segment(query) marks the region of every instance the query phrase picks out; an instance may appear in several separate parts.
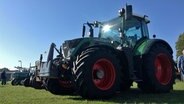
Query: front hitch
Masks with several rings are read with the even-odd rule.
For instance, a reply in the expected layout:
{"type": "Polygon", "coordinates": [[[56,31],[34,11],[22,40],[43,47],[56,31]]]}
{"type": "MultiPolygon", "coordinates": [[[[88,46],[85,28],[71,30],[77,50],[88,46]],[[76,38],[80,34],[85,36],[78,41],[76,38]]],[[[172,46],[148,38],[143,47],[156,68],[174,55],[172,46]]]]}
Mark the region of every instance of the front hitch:
{"type": "Polygon", "coordinates": [[[89,37],[94,37],[94,28],[93,30],[94,26],[94,23],[90,23],[88,22],[83,24],[82,37],[86,36],[85,35],[86,26],[85,26],[86,24],[89,28],[89,35],[88,33],[89,37]]]}
{"type": "Polygon", "coordinates": [[[42,65],[40,71],[40,76],[42,77],[57,78],[58,77],[58,73],[57,75],[58,71],[57,68],[53,68],[53,63],[54,49],[56,46],[53,42],[50,46],[49,53],[48,54],[47,61],[42,63],[42,65]]]}
{"type": "Polygon", "coordinates": [[[57,46],[53,43],[51,43],[48,55],[47,59],[47,63],[52,60],[53,60],[54,50],[54,48],[57,46]]]}

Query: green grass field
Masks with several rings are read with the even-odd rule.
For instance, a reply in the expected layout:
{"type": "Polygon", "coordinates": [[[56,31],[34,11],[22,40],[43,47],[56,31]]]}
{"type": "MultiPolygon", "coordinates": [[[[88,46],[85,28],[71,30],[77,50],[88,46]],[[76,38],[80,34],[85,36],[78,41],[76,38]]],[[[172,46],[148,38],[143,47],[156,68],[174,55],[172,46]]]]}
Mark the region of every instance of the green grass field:
{"type": "Polygon", "coordinates": [[[9,84],[5,86],[0,85],[0,104],[74,104],[72,103],[79,104],[105,104],[124,103],[129,103],[133,104],[140,103],[144,104],[153,103],[164,103],[168,104],[179,103],[184,103],[184,82],[176,81],[176,83],[174,86],[174,90],[169,93],[161,94],[149,94],[141,92],[140,90],[136,88],[136,84],[135,83],[131,90],[126,92],[115,95],[113,98],[106,100],[88,100],[84,99],[79,96],[75,95],[61,95],[63,96],[58,95],[54,95],[43,89],[41,90],[37,90],[33,88],[21,86],[12,86],[9,84]]]}

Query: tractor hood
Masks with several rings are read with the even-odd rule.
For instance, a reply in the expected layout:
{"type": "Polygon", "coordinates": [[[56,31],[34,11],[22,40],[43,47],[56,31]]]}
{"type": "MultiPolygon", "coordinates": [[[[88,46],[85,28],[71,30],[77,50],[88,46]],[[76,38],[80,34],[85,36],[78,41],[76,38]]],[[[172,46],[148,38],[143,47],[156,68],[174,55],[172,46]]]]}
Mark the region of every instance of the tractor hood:
{"type": "Polygon", "coordinates": [[[69,57],[74,48],[78,46],[77,45],[84,39],[82,38],[77,38],[79,39],[67,40],[62,44],[62,49],[64,57],[69,57]]]}
{"type": "Polygon", "coordinates": [[[101,38],[96,38],[98,37],[94,38],[96,37],[90,38],[91,37],[87,38],[89,37],[85,38],[87,37],[83,38],[79,38],[71,40],[66,40],[62,45],[62,52],[64,57],[66,58],[70,58],[74,56],[74,57],[81,51],[85,48],[89,47],[90,46],[103,44],[104,45],[113,46],[112,42],[109,40],[101,38]]]}

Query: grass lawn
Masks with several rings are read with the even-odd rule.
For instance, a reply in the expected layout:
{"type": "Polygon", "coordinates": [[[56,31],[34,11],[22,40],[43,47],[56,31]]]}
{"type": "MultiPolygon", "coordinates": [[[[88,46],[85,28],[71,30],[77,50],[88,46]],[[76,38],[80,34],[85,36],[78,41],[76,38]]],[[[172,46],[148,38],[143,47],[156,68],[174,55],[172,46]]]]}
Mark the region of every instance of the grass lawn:
{"type": "Polygon", "coordinates": [[[75,104],[73,103],[78,104],[105,104],[124,103],[135,103],[133,104],[140,103],[144,104],[153,103],[164,103],[168,104],[179,103],[184,103],[184,82],[176,81],[176,83],[174,86],[174,90],[170,92],[172,93],[158,94],[150,94],[141,92],[140,90],[136,88],[136,84],[134,82],[134,85],[131,90],[123,93],[118,94],[112,98],[111,99],[103,100],[88,100],[84,99],[79,96],[75,95],[61,95],[63,96],[58,95],[54,95],[43,89],[41,90],[37,90],[33,88],[21,86],[11,86],[8,82],[8,85],[4,86],[0,85],[0,104],[75,104]]]}

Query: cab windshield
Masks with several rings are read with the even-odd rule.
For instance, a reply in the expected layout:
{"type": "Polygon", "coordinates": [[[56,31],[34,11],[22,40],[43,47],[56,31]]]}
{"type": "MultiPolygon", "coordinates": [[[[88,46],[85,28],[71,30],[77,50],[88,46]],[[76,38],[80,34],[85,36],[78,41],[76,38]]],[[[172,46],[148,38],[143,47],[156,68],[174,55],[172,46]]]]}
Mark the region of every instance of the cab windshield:
{"type": "Polygon", "coordinates": [[[137,18],[132,18],[128,20],[126,20],[126,23],[123,23],[124,21],[123,17],[118,17],[116,18],[115,18],[111,20],[106,22],[102,22],[102,24],[100,28],[99,35],[100,38],[105,38],[111,41],[115,41],[119,43],[121,43],[121,42],[126,45],[128,46],[126,47],[133,47],[135,45],[136,41],[140,39],[141,38],[143,34],[142,33],[141,22],[136,19],[137,18]],[[120,38],[120,34],[119,29],[123,30],[123,34],[125,35],[123,39],[120,38]]]}
{"type": "Polygon", "coordinates": [[[105,38],[111,40],[116,41],[120,43],[121,41],[119,35],[119,31],[117,30],[123,26],[123,18],[122,17],[118,17],[116,18],[115,18],[111,20],[106,22],[102,22],[101,27],[100,25],[99,37],[101,38],[105,38]]]}

